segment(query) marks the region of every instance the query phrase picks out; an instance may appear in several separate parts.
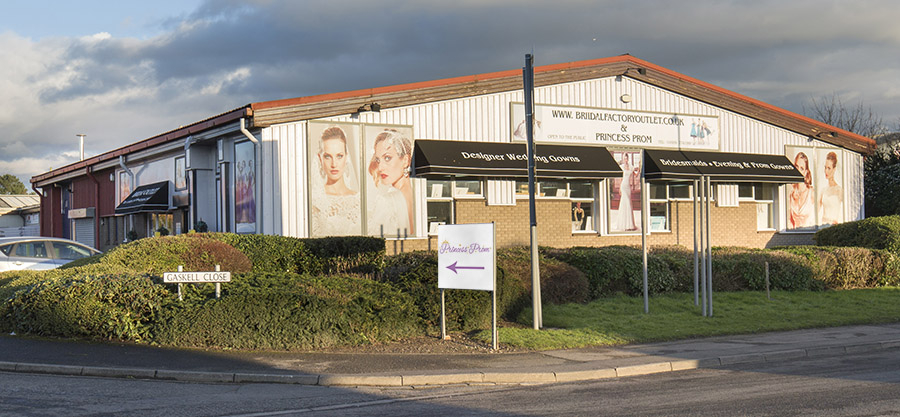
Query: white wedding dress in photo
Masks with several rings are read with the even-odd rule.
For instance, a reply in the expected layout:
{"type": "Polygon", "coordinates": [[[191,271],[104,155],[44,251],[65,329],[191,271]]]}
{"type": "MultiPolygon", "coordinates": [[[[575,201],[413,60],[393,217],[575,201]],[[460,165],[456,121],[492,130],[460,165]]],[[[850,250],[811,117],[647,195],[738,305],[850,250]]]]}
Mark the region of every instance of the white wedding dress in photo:
{"type": "Polygon", "coordinates": [[[370,192],[370,198],[367,213],[368,234],[375,236],[403,236],[409,233],[409,218],[406,200],[401,191],[394,187],[389,185],[382,185],[375,187],[374,191],[370,192]]]}

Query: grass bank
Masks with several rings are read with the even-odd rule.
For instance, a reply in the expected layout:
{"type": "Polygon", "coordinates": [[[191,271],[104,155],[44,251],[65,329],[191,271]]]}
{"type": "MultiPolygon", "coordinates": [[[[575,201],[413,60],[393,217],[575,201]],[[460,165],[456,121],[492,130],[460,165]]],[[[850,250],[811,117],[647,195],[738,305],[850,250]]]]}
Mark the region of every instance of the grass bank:
{"type": "MultiPolygon", "coordinates": [[[[666,294],[650,297],[650,314],[643,313],[643,299],[639,297],[617,296],[598,299],[586,304],[544,305],[543,310],[544,329],[539,331],[528,328],[499,328],[500,343],[520,347],[543,350],[592,346],[606,346],[674,340],[721,335],[742,334],[810,328],[893,322],[900,322],[900,287],[882,287],[869,289],[817,292],[801,291],[797,292],[779,291],[771,292],[772,300],[767,300],[765,292],[744,291],[715,293],[713,305],[714,317],[702,317],[701,308],[693,305],[693,295],[689,293],[666,294]]],[[[520,315],[519,322],[531,324],[532,312],[530,307],[520,315]]],[[[485,342],[490,342],[490,331],[483,331],[477,336],[485,342]]]]}

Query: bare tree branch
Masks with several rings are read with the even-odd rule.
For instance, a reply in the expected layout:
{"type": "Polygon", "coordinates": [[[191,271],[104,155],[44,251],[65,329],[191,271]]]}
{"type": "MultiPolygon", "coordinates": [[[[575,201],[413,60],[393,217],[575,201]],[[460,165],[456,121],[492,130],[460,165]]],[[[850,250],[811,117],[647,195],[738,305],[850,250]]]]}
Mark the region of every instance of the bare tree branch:
{"type": "Polygon", "coordinates": [[[835,92],[829,97],[811,98],[811,109],[804,108],[804,112],[808,113],[809,117],[819,120],[827,124],[864,136],[872,138],[887,133],[888,130],[880,115],[874,112],[871,107],[866,107],[861,100],[853,106],[847,106],[835,92]]]}

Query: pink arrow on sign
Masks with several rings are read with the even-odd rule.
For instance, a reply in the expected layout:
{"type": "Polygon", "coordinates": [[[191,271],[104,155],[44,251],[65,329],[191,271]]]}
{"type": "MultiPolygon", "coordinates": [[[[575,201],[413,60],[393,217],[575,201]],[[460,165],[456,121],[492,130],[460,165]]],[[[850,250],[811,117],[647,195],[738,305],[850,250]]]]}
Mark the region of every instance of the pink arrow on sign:
{"type": "Polygon", "coordinates": [[[473,269],[471,270],[482,269],[480,270],[486,269],[482,266],[457,266],[458,262],[454,262],[454,263],[446,267],[449,269],[454,272],[458,274],[457,270],[466,269],[473,269]]]}

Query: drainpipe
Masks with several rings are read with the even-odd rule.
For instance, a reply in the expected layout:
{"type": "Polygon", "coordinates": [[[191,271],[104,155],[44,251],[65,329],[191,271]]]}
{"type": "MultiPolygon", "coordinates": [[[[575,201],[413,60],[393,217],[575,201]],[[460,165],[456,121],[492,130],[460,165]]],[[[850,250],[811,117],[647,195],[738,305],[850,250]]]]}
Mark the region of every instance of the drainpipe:
{"type": "MultiPolygon", "coordinates": [[[[44,236],[43,226],[44,206],[43,202],[45,198],[49,198],[50,197],[45,197],[43,193],[43,189],[39,192],[35,186],[32,182],[31,188],[39,197],[41,202],[40,206],[39,215],[39,235],[44,236]]],[[[51,207],[48,211],[52,213],[52,207],[52,203],[47,205],[51,207]]],[[[51,231],[49,236],[52,236],[52,226],[51,231]]],[[[52,220],[52,214],[51,217],[52,220]]]]}
{"type": "Polygon", "coordinates": [[[257,234],[263,234],[263,228],[262,203],[262,161],[263,163],[261,143],[256,137],[255,138],[245,126],[245,120],[242,116],[240,119],[240,130],[249,140],[255,144],[258,151],[257,155],[256,173],[255,171],[256,183],[255,197],[256,201],[255,218],[257,225],[257,234]]]}
{"type": "Polygon", "coordinates": [[[194,182],[193,175],[187,177],[187,173],[191,171],[190,167],[191,161],[189,150],[193,142],[193,138],[190,134],[185,140],[184,144],[186,180],[188,181],[187,187],[189,196],[189,208],[188,212],[190,217],[186,220],[182,230],[184,234],[188,230],[193,230],[196,222],[196,202],[195,200],[196,196],[194,192],[194,182]]]}
{"type": "Polygon", "coordinates": [[[99,226],[100,218],[99,195],[99,181],[94,177],[93,172],[92,166],[87,166],[85,169],[87,176],[91,179],[94,184],[95,191],[94,196],[94,206],[95,210],[94,215],[94,243],[93,248],[99,248],[99,226]]]}
{"type": "MultiPolygon", "coordinates": [[[[129,175],[130,179],[130,190],[134,192],[135,186],[135,177],[133,172],[126,166],[125,161],[124,155],[119,155],[119,166],[129,175]]],[[[133,229],[133,215],[128,215],[129,230],[133,229]]],[[[127,229],[125,232],[127,236],[127,229]]]]}

